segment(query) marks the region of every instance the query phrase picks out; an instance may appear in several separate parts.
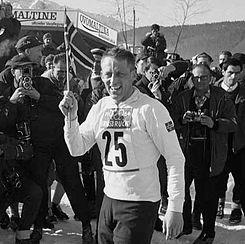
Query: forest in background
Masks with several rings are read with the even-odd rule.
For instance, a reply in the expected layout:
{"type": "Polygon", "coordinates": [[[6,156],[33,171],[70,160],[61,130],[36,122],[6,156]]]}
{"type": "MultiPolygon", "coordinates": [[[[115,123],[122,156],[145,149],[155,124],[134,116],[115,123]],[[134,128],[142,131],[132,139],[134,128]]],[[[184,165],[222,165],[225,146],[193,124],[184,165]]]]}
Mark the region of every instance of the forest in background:
{"type": "MultiPolygon", "coordinates": [[[[185,59],[191,58],[193,56],[204,51],[211,55],[216,62],[218,58],[219,52],[223,50],[228,50],[233,53],[237,52],[241,52],[245,53],[245,21],[237,21],[233,22],[227,22],[211,23],[192,25],[185,25],[178,45],[177,52],[185,59]]],[[[173,52],[180,26],[176,26],[166,27],[161,26],[160,32],[163,33],[167,41],[167,46],[168,52],[173,52]]],[[[145,34],[150,31],[150,26],[136,28],[135,33],[135,41],[136,45],[141,45],[141,41],[145,34]]],[[[127,35],[128,45],[133,43],[133,29],[127,31],[127,35]]],[[[120,33],[118,38],[119,44],[123,42],[122,33],[120,33]]]]}

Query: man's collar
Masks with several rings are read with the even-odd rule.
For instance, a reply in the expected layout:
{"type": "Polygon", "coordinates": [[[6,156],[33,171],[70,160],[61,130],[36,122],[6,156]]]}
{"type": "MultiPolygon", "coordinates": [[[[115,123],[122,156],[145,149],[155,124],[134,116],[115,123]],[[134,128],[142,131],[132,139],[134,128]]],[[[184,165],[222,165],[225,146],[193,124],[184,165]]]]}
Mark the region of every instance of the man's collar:
{"type": "Polygon", "coordinates": [[[238,82],[237,82],[232,86],[227,86],[224,81],[223,79],[223,82],[221,84],[221,89],[222,87],[225,91],[230,92],[232,92],[237,88],[238,84],[238,82]]]}
{"type": "MultiPolygon", "coordinates": [[[[210,97],[210,89],[202,96],[204,96],[209,99],[210,97]]],[[[193,97],[194,97],[198,96],[196,90],[194,89],[193,97]]]]}

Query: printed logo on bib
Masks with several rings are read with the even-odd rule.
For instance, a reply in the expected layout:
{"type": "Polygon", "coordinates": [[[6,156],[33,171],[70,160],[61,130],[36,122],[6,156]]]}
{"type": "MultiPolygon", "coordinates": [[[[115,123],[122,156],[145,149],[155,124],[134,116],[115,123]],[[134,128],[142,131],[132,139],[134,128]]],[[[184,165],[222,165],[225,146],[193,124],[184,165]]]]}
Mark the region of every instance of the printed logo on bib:
{"type": "Polygon", "coordinates": [[[102,127],[105,128],[111,128],[115,129],[120,128],[130,128],[131,126],[132,112],[132,108],[109,108],[108,110],[107,108],[103,116],[102,123],[102,127]]]}
{"type": "Polygon", "coordinates": [[[170,132],[174,130],[174,125],[172,121],[168,121],[170,122],[165,123],[166,128],[168,132],[170,132]]]}

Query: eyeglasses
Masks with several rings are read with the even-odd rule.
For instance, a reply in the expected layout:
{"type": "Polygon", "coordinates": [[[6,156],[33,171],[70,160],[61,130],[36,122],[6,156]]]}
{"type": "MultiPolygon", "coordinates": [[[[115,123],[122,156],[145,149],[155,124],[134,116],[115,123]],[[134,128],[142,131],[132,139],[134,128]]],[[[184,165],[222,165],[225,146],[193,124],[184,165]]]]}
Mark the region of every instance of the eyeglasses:
{"type": "Polygon", "coordinates": [[[199,80],[202,81],[207,81],[209,77],[208,75],[205,75],[201,76],[193,76],[192,79],[194,82],[198,82],[199,80]]]}

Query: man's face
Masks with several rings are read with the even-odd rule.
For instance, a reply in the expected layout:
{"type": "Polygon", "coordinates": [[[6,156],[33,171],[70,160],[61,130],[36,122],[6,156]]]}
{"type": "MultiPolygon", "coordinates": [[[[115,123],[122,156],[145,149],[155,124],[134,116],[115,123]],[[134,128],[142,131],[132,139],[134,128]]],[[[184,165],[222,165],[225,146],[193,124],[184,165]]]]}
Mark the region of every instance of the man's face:
{"type": "Polygon", "coordinates": [[[145,58],[144,60],[139,60],[136,65],[137,73],[138,74],[143,75],[144,73],[144,69],[147,63],[145,58]]]}
{"type": "Polygon", "coordinates": [[[156,80],[155,75],[157,75],[159,73],[158,70],[158,66],[154,64],[152,64],[149,70],[145,71],[145,75],[147,79],[151,82],[154,82],[156,80]]]}
{"type": "Polygon", "coordinates": [[[13,69],[12,68],[12,73],[14,77],[14,87],[16,88],[20,87],[20,83],[22,79],[23,81],[23,76],[33,77],[32,76],[32,67],[30,66],[23,66],[21,67],[17,67],[13,69]]]}
{"type": "Polygon", "coordinates": [[[155,37],[159,35],[159,30],[155,29],[154,29],[152,31],[151,29],[152,36],[155,37]]]}
{"type": "Polygon", "coordinates": [[[201,64],[199,63],[205,64],[209,66],[211,65],[211,63],[209,58],[204,56],[200,56],[202,57],[198,57],[197,60],[197,64],[201,64]]]}
{"type": "Polygon", "coordinates": [[[49,38],[45,38],[44,41],[44,45],[47,46],[52,44],[52,38],[48,37],[49,38]]]}
{"type": "Polygon", "coordinates": [[[14,77],[14,87],[17,88],[19,87],[19,83],[20,79],[22,76],[22,69],[20,68],[16,68],[12,70],[12,73],[14,77]]]}
{"type": "Polygon", "coordinates": [[[241,71],[241,67],[240,66],[236,66],[230,65],[228,66],[226,71],[224,71],[224,83],[229,87],[235,85],[238,81],[238,75],[239,75],[241,71]]]}
{"type": "Polygon", "coordinates": [[[38,64],[40,64],[42,56],[42,46],[40,45],[38,46],[36,46],[29,49],[29,53],[28,56],[30,60],[30,61],[34,62],[38,64]]]}
{"type": "Polygon", "coordinates": [[[93,54],[93,56],[94,60],[100,62],[102,58],[102,56],[98,54],[93,54]]]}
{"type": "Polygon", "coordinates": [[[129,65],[126,60],[119,60],[112,57],[104,57],[106,58],[102,59],[101,65],[102,71],[102,79],[109,94],[115,101],[117,104],[129,98],[133,92],[133,81],[135,77],[135,73],[134,68],[129,65]]]}
{"type": "Polygon", "coordinates": [[[221,64],[227,61],[228,60],[228,56],[224,54],[220,54],[222,55],[219,55],[219,64],[221,64]]]}
{"type": "Polygon", "coordinates": [[[45,63],[45,66],[47,70],[48,70],[52,69],[53,63],[52,61],[49,61],[45,63]]]}
{"type": "Polygon", "coordinates": [[[53,77],[58,81],[64,83],[65,83],[66,75],[66,65],[65,63],[60,61],[61,62],[57,62],[59,63],[53,65],[52,70],[53,77]]]}
{"type": "Polygon", "coordinates": [[[210,73],[207,68],[203,67],[196,67],[192,72],[193,76],[192,79],[194,86],[196,90],[197,91],[201,92],[205,92],[209,90],[209,86],[210,78],[211,78],[210,73]]]}

